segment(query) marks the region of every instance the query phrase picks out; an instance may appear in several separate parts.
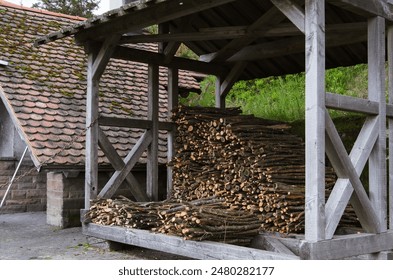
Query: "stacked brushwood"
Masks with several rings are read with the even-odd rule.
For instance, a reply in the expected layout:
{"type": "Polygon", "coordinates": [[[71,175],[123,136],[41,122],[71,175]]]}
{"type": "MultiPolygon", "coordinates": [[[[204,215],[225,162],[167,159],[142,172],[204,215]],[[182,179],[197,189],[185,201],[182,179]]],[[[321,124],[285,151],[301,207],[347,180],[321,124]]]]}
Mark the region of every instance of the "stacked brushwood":
{"type": "Polygon", "coordinates": [[[226,209],[223,200],[215,197],[187,202],[168,200],[160,202],[152,202],[144,203],[132,201],[124,197],[120,197],[116,199],[103,199],[95,201],[88,212],[86,213],[84,222],[91,222],[102,225],[118,226],[150,230],[161,233],[180,236],[187,240],[212,240],[227,243],[241,245],[249,245],[253,239],[259,232],[261,221],[257,215],[246,211],[242,211],[226,209]]]}
{"type": "MultiPolygon", "coordinates": [[[[179,107],[173,112],[174,120],[177,125],[177,135],[175,143],[176,155],[170,164],[173,168],[173,187],[172,198],[185,201],[192,201],[213,196],[222,198],[226,208],[233,210],[243,210],[258,214],[261,224],[261,230],[285,233],[301,233],[304,229],[305,177],[305,150],[303,140],[290,132],[289,124],[270,121],[250,116],[240,115],[241,111],[237,108],[223,110],[212,108],[190,107],[179,107]]],[[[326,168],[326,196],[328,196],[336,180],[336,176],[332,168],[326,168]]],[[[342,222],[347,226],[353,226],[358,224],[356,217],[352,211],[348,210],[342,222]]]]}
{"type": "MultiPolygon", "coordinates": [[[[105,225],[113,225],[150,230],[155,232],[179,236],[191,240],[210,240],[247,246],[260,231],[287,233],[302,233],[304,228],[305,180],[305,152],[303,140],[292,133],[288,124],[242,115],[240,109],[236,108],[222,110],[213,108],[179,107],[172,113],[177,126],[175,144],[176,155],[170,163],[173,170],[173,190],[169,199],[161,202],[135,202],[125,198],[96,200],[85,216],[85,221],[105,225]]],[[[347,227],[357,227],[359,224],[352,209],[348,207],[340,225],[347,227]]],[[[326,197],[328,197],[336,180],[335,172],[330,168],[326,168],[326,197]]]]}

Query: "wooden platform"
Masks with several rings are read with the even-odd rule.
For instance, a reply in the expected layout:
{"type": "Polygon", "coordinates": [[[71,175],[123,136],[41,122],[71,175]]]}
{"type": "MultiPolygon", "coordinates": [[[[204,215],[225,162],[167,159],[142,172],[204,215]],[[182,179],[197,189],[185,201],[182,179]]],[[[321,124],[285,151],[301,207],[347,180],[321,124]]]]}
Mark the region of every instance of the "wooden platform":
{"type": "Polygon", "coordinates": [[[149,231],[113,226],[103,226],[90,223],[83,226],[83,233],[90,236],[120,243],[137,246],[179,255],[195,259],[212,260],[223,259],[232,260],[240,259],[259,260],[295,260],[300,258],[295,255],[289,255],[257,249],[206,241],[201,242],[184,240],[183,238],[161,234],[153,233],[149,231]]]}

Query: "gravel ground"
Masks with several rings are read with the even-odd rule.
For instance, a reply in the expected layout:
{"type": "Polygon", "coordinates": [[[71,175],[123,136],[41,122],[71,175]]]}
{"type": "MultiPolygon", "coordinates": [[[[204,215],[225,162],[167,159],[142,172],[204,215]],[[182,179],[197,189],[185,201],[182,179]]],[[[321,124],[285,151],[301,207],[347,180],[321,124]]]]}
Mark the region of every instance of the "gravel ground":
{"type": "Polygon", "coordinates": [[[0,215],[0,260],[31,260],[35,259],[42,260],[126,260],[134,259],[145,260],[168,260],[185,259],[182,257],[137,247],[128,246],[119,251],[111,251],[105,241],[83,235],[80,227],[76,228],[60,229],[46,224],[46,213],[42,212],[36,212],[33,213],[4,214],[0,215]]]}

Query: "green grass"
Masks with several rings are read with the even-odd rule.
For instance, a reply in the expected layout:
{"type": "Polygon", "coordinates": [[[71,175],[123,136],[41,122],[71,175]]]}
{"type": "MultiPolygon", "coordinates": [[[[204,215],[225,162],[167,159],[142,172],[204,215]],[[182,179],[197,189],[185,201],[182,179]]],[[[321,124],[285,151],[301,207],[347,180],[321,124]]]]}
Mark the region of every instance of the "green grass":
{"type": "MultiPolygon", "coordinates": [[[[227,96],[227,107],[241,107],[244,114],[253,114],[259,117],[284,121],[294,121],[304,119],[305,105],[305,77],[304,73],[296,74],[279,77],[274,77],[245,81],[241,81],[235,84],[233,88],[227,96]]],[[[365,98],[367,95],[367,65],[357,65],[352,67],[343,67],[327,70],[326,75],[326,91],[334,93],[365,98]]],[[[201,84],[202,94],[191,94],[186,98],[180,99],[180,103],[191,106],[214,106],[215,78],[209,75],[201,84]]],[[[352,113],[335,111],[331,110],[332,118],[350,116],[352,113]]]]}

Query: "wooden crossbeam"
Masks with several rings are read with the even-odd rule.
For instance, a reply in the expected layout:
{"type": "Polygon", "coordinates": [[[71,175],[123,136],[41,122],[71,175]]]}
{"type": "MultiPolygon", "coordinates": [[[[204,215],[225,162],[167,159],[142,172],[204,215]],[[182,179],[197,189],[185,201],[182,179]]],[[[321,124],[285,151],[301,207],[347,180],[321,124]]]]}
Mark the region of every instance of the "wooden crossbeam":
{"type": "MultiPolygon", "coordinates": [[[[353,188],[349,180],[345,174],[342,174],[345,168],[338,165],[341,163],[336,163],[336,172],[339,178],[336,183],[326,203],[325,209],[326,221],[326,239],[332,238],[336,230],[340,220],[351,197],[353,192],[353,188]]],[[[378,129],[377,125],[378,119],[374,117],[372,118],[368,118],[362,128],[349,156],[349,157],[358,176],[360,176],[368,160],[368,158],[376,142],[378,129]]],[[[328,149],[335,149],[332,147],[328,149]]]]}
{"type": "MultiPolygon", "coordinates": [[[[224,61],[238,51],[244,47],[250,44],[264,34],[260,34],[257,36],[253,35],[247,36],[233,40],[218,52],[206,55],[203,56],[202,60],[207,62],[218,61],[224,61]]],[[[285,19],[285,16],[274,6],[269,10],[256,21],[251,25],[247,28],[247,32],[251,34],[253,30],[259,29],[262,26],[266,27],[267,26],[271,27],[279,23],[285,19]]]]}
{"type": "Polygon", "coordinates": [[[336,109],[353,112],[364,113],[372,115],[377,115],[379,112],[379,106],[378,102],[373,101],[366,99],[330,93],[326,93],[326,108],[336,109]]]}
{"type": "MultiPolygon", "coordinates": [[[[376,233],[380,232],[380,222],[379,218],[376,214],[374,209],[360,180],[358,173],[346,151],[333,122],[327,111],[326,112],[325,116],[326,124],[326,152],[335,170],[337,170],[342,178],[348,178],[355,192],[351,199],[351,203],[363,227],[367,232],[376,233]]],[[[347,205],[348,201],[344,201],[342,196],[340,203],[347,205]]]]}
{"type": "MultiPolygon", "coordinates": [[[[304,52],[304,36],[299,36],[265,43],[252,45],[244,48],[235,54],[231,57],[227,59],[228,62],[247,61],[251,61],[277,57],[284,55],[299,53],[304,52]]],[[[363,33],[353,32],[349,34],[326,34],[326,48],[335,47],[367,41],[367,34],[363,33]]]]}
{"type": "Polygon", "coordinates": [[[92,24],[90,28],[82,30],[76,35],[76,40],[82,43],[91,40],[95,40],[103,38],[108,34],[112,34],[115,29],[118,33],[123,34],[133,31],[137,31],[152,25],[166,22],[202,11],[229,3],[236,0],[217,0],[213,1],[209,0],[199,0],[197,1],[162,1],[146,8],[134,11],[124,11],[121,16],[116,17],[96,25],[92,24]]]}
{"type": "Polygon", "coordinates": [[[231,89],[234,84],[238,79],[241,74],[243,74],[243,72],[247,65],[247,62],[239,62],[234,65],[234,66],[223,82],[221,83],[220,88],[220,94],[221,98],[225,98],[231,89]]]}
{"type": "Polygon", "coordinates": [[[286,15],[289,20],[303,33],[305,33],[305,20],[304,9],[299,5],[295,2],[291,0],[271,0],[271,1],[282,13],[286,15]]]}
{"type": "MultiPolygon", "coordinates": [[[[120,127],[134,128],[141,129],[150,129],[154,126],[151,120],[139,119],[122,118],[110,117],[105,117],[101,116],[99,119],[99,125],[103,126],[120,127]]],[[[166,122],[160,121],[158,125],[159,126],[159,130],[163,130],[170,131],[174,129],[174,124],[171,122],[166,122]]]]}
{"type": "Polygon", "coordinates": [[[112,196],[120,186],[125,179],[131,171],[139,159],[150,144],[152,140],[152,134],[150,130],[147,130],[142,136],[134,146],[130,152],[124,160],[125,166],[120,170],[115,171],[113,175],[104,187],[100,193],[101,196],[112,196]]]}
{"type": "MultiPolygon", "coordinates": [[[[120,171],[124,168],[125,164],[121,157],[118,154],[115,148],[114,148],[101,128],[99,128],[99,146],[106,156],[116,171],[120,171]]],[[[149,201],[149,199],[142,187],[132,173],[130,173],[126,176],[125,180],[130,187],[131,192],[134,197],[137,201],[149,201]]],[[[114,193],[112,189],[105,192],[101,192],[97,197],[104,198],[111,198],[114,193]]]]}

